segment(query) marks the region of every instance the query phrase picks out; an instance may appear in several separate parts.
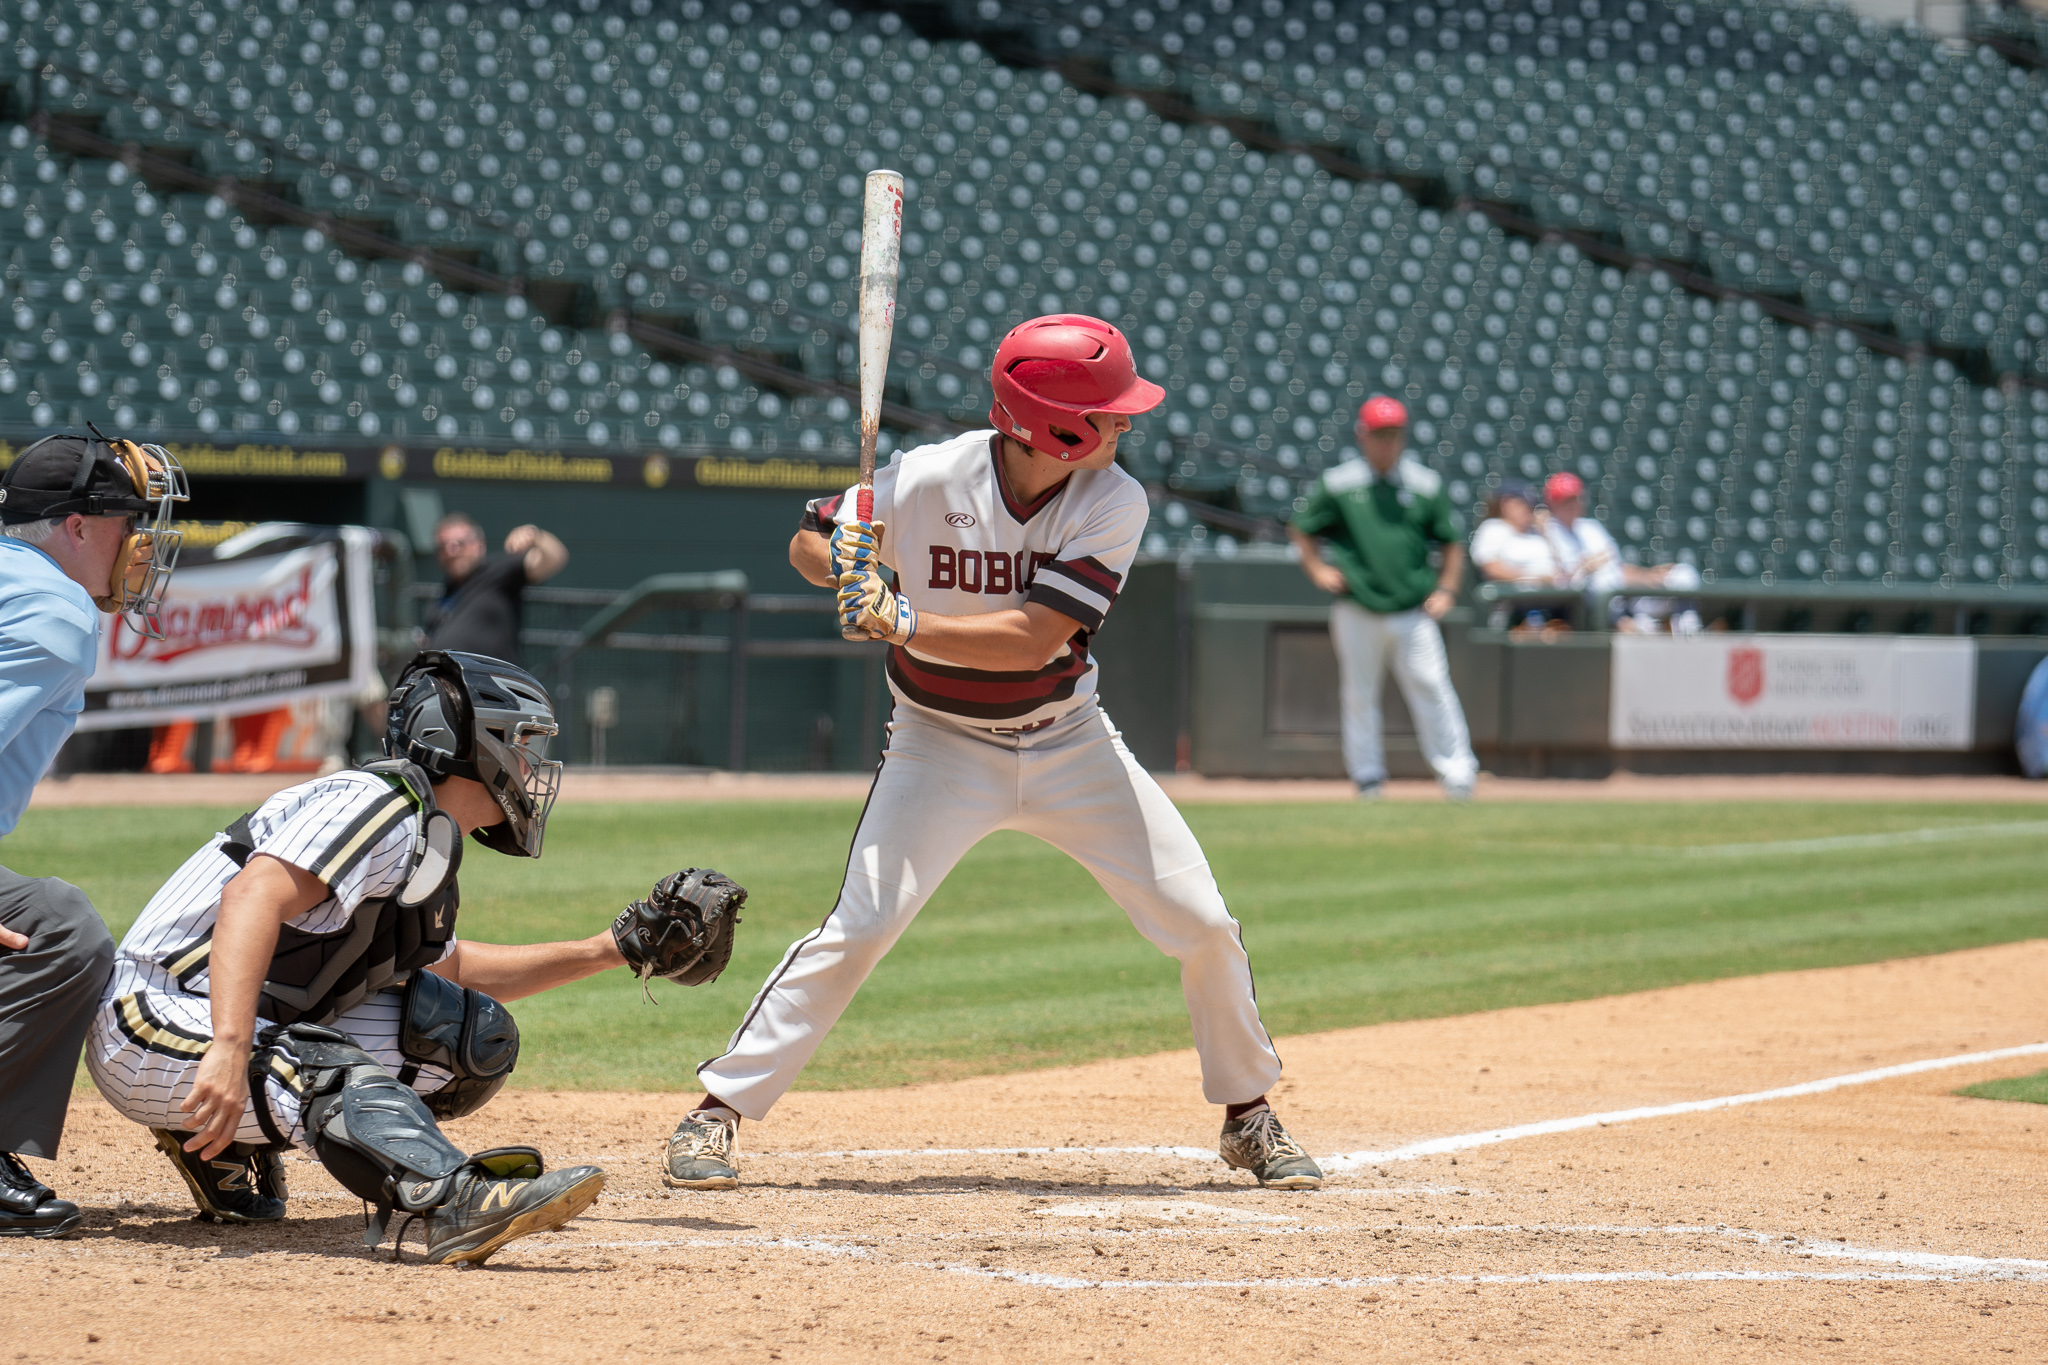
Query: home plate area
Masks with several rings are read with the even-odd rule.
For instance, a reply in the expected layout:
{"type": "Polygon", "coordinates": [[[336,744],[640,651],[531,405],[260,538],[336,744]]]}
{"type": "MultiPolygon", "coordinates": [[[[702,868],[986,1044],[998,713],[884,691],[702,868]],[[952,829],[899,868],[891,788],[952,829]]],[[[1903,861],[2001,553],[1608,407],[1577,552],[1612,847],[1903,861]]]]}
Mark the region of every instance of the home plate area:
{"type": "Polygon", "coordinates": [[[1290,1074],[1273,1093],[1277,1110],[1331,1174],[1319,1191],[1263,1191],[1214,1156],[1215,1109],[1201,1102],[1194,1058],[1186,1052],[876,1091],[791,1093],[766,1122],[742,1126],[739,1190],[673,1193],[660,1185],[660,1147],[690,1095],[508,1091],[450,1132],[466,1149],[532,1141],[557,1165],[593,1161],[609,1173],[603,1197],[567,1228],[511,1243],[479,1271],[421,1265],[416,1229],[402,1261],[362,1246],[360,1206],[302,1153],[290,1156],[291,1217],[259,1228],[205,1225],[146,1136],[87,1092],[76,1096],[63,1161],[36,1169],[89,1211],[71,1240],[0,1244],[0,1334],[24,1361],[270,1362],[283,1332],[295,1353],[458,1362],[869,1360],[1570,1360],[1656,1354],[1657,1358],[1897,1361],[2035,1358],[2048,1334],[2048,1254],[2041,1173],[2048,1109],[1958,1096],[1958,1087],[2041,1068],[2048,942],[1884,964],[1725,981],[1619,997],[1282,1039],[1290,1074]]]}

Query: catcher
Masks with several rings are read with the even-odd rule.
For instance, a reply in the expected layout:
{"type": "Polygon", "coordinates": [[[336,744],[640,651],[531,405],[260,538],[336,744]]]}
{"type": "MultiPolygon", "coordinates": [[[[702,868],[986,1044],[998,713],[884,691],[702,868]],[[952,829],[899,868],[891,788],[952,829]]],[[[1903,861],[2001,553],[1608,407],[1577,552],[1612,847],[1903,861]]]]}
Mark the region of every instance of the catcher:
{"type": "Polygon", "coordinates": [[[287,1193],[280,1153],[306,1147],[344,1187],[374,1206],[364,1242],[379,1245],[392,1218],[422,1219],[428,1263],[482,1263],[511,1240],[564,1225],[598,1198],[606,1176],[594,1165],[550,1172],[531,1146],[463,1152],[436,1122],[473,1113],[504,1085],[519,1055],[518,1027],[502,1004],[622,965],[690,985],[714,979],[727,963],[744,891],[718,874],[691,869],[672,875],[588,940],[512,946],[461,940],[455,934],[463,835],[506,855],[537,858],[562,767],[544,755],[557,726],[546,690],[524,669],[478,655],[428,651],[406,666],[389,698],[385,760],[286,789],[209,841],[154,895],[123,942],[88,1041],[87,1063],[98,1088],[118,1111],[150,1128],[210,1221],[267,1222],[284,1217],[287,1193]]]}

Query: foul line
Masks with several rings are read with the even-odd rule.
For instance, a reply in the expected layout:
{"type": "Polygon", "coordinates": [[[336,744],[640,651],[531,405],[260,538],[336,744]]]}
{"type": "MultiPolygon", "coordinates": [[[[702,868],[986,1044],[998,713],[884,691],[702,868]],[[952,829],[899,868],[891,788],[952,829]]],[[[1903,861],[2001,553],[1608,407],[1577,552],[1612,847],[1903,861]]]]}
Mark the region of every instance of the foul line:
{"type": "Polygon", "coordinates": [[[1450,1153],[1531,1137],[1543,1136],[1648,1119],[1700,1113],[1778,1100],[1808,1096],[1920,1073],[2048,1053],[2048,1042],[2044,1042],[1900,1064],[1767,1090],[1708,1099],[1598,1113],[1427,1140],[1384,1151],[1341,1154],[1322,1163],[1327,1172],[1346,1172],[1376,1164],[1450,1153]]]}
{"type": "Polygon", "coordinates": [[[2048,821],[2033,820],[1956,826],[1927,827],[1903,831],[1826,837],[1799,840],[1668,847],[1660,850],[1690,857],[1736,857],[1792,853],[1805,853],[1892,846],[1898,844],[1939,843],[1974,839],[2048,834],[2048,821]]]}
{"type": "MultiPolygon", "coordinates": [[[[1591,843],[1576,845],[1580,851],[1616,855],[1648,855],[1693,858],[1751,857],[1784,854],[1801,854],[2012,837],[2048,835],[2048,820],[2019,821],[1924,827],[1904,830],[1789,840],[1712,844],[1591,843]]],[[[1480,842],[1477,847],[1526,852],[1533,846],[1524,841],[1494,840],[1480,842]]]]}
{"type": "MultiPolygon", "coordinates": [[[[2048,1054],[2048,1042],[2044,1042],[1904,1063],[1760,1091],[1706,1099],[1589,1114],[1425,1140],[1382,1151],[1359,1151],[1318,1158],[1326,1173],[1340,1174],[1379,1164],[1453,1153],[1496,1144],[1642,1120],[1707,1112],[1784,1099],[1804,1097],[1926,1072],[2048,1054]]],[[[873,1149],[764,1153],[765,1158],[793,1160],[984,1156],[1138,1155],[1215,1162],[1219,1156],[1207,1148],[1184,1146],[1092,1147],[1088,1146],[873,1149]]]]}

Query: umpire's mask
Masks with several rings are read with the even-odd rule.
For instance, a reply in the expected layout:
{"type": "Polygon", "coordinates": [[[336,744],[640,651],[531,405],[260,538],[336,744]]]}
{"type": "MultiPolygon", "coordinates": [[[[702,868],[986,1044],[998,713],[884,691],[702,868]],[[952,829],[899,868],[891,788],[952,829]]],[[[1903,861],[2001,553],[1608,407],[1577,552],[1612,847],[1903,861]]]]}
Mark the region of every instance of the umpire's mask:
{"type": "Polygon", "coordinates": [[[105,589],[93,596],[102,612],[127,614],[134,629],[148,639],[163,639],[159,609],[176,563],[182,533],[171,528],[174,504],[190,499],[186,475],[176,458],[163,447],[95,436],[48,435],[23,450],[0,476],[0,522],[10,525],[64,518],[74,513],[90,517],[127,515],[135,520],[118,553],[105,589]]]}

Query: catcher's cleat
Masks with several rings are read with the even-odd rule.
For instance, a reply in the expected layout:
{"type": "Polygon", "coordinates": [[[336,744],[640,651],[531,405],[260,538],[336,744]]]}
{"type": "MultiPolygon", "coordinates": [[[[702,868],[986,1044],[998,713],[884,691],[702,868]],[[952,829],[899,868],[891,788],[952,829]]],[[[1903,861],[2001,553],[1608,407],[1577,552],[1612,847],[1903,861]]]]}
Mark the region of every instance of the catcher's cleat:
{"type": "Polygon", "coordinates": [[[668,1141],[662,1181],[669,1188],[708,1190],[732,1189],[738,1186],[737,1159],[737,1121],[708,1110],[695,1110],[682,1120],[668,1141]]]}
{"type": "Polygon", "coordinates": [[[84,1214],[74,1203],[57,1198],[50,1188],[37,1181],[19,1157],[11,1153],[0,1152],[0,1236],[44,1238],[58,1237],[76,1229],[84,1214]]]}
{"type": "Polygon", "coordinates": [[[602,1169],[587,1165],[527,1178],[499,1178],[485,1162],[471,1164],[457,1175],[454,1191],[446,1203],[424,1215],[427,1263],[481,1265],[501,1247],[518,1238],[560,1228],[595,1202],[606,1182],[602,1169]]]}
{"type": "Polygon", "coordinates": [[[1323,1174],[1315,1162],[1286,1131],[1269,1107],[1261,1107],[1224,1123],[1219,1143],[1219,1155],[1231,1167],[1252,1172],[1263,1187],[1287,1189],[1312,1189],[1322,1184],[1323,1174]]]}
{"type": "Polygon", "coordinates": [[[279,1153],[235,1142],[211,1159],[204,1159],[196,1152],[186,1151],[182,1144],[194,1135],[154,1127],[151,1131],[159,1149],[167,1155],[196,1199],[199,1219],[206,1222],[263,1223],[281,1220],[286,1214],[288,1192],[279,1153]]]}

